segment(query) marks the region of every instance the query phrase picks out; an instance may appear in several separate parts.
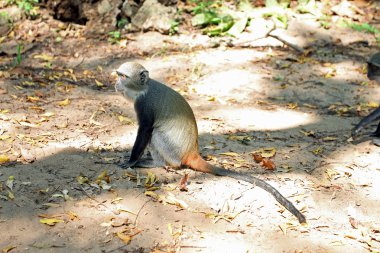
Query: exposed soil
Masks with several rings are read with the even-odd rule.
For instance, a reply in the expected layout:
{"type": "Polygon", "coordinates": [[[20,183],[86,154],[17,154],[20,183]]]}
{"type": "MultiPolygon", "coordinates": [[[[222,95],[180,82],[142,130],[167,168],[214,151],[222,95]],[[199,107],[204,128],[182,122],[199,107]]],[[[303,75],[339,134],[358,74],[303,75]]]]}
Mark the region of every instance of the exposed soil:
{"type": "MultiPolygon", "coordinates": [[[[103,39],[68,38],[59,43],[46,36],[32,43],[33,47],[25,52],[21,65],[15,68],[2,68],[0,75],[0,154],[10,160],[0,166],[0,249],[16,252],[380,252],[380,150],[367,135],[375,129],[375,125],[368,127],[356,142],[347,142],[353,125],[372,109],[368,104],[379,102],[380,88],[367,80],[363,67],[368,56],[379,50],[372,36],[345,28],[326,30],[310,25],[305,31],[301,23],[292,22],[287,32],[293,43],[300,45],[312,44],[309,55],[301,55],[272,37],[256,41],[249,48],[225,46],[221,38],[218,48],[211,48],[216,39],[200,35],[165,36],[152,32],[129,35],[126,46],[112,45],[103,39]],[[122,170],[117,164],[125,154],[129,154],[137,128],[132,104],[114,92],[111,71],[126,61],[138,61],[147,68],[152,76],[180,92],[192,106],[198,122],[201,154],[211,162],[230,169],[253,174],[273,185],[305,214],[308,224],[303,226],[265,191],[245,183],[195,172],[188,169],[176,170],[169,168],[122,170]],[[272,159],[277,169],[269,170],[254,161],[251,153],[262,148],[276,148],[276,154],[272,159]],[[152,172],[158,179],[157,190],[143,184],[152,172]],[[186,191],[180,191],[180,182],[186,173],[190,175],[186,191]],[[133,175],[138,172],[137,182],[133,175]]],[[[3,67],[13,61],[14,56],[3,57],[0,62],[3,67]]]]}

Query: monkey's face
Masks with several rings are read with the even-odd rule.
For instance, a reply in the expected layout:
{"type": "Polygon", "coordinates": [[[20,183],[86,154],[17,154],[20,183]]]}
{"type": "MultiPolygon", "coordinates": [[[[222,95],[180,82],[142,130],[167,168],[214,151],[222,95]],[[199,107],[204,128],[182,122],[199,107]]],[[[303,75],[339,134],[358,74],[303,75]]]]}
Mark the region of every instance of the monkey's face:
{"type": "Polygon", "coordinates": [[[147,70],[142,66],[139,63],[128,62],[121,65],[116,71],[118,77],[115,86],[115,90],[121,93],[125,96],[133,100],[134,100],[140,95],[144,94],[147,90],[148,86],[149,74],[147,70]]]}

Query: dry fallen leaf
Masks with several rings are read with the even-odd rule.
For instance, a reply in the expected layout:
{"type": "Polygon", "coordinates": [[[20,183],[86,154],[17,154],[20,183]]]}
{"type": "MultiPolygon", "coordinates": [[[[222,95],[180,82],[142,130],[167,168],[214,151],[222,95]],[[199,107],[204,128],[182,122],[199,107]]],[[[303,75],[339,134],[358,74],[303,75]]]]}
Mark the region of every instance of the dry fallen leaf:
{"type": "Polygon", "coordinates": [[[6,186],[12,191],[13,190],[14,180],[14,176],[9,176],[8,180],[6,182],[6,186]]]}
{"type": "Polygon", "coordinates": [[[352,217],[349,217],[349,221],[351,225],[354,229],[357,229],[358,227],[358,221],[352,217]]]}
{"type": "Polygon", "coordinates": [[[79,220],[79,218],[78,214],[75,213],[71,211],[68,211],[67,214],[69,218],[71,221],[78,220],[79,220]]]}
{"type": "Polygon", "coordinates": [[[112,182],[110,180],[109,174],[108,176],[108,172],[109,171],[105,170],[104,171],[103,170],[101,174],[100,174],[95,182],[99,185],[102,180],[108,183],[112,182]]]}
{"type": "Polygon", "coordinates": [[[16,246],[8,246],[2,249],[2,253],[7,253],[16,248],[16,246]]]}
{"type": "Polygon", "coordinates": [[[77,182],[81,185],[89,182],[89,180],[86,176],[80,175],[76,177],[77,182]]]}
{"type": "Polygon", "coordinates": [[[338,139],[337,137],[329,136],[327,137],[322,138],[323,141],[327,142],[334,141],[338,139]]]}
{"type": "Polygon", "coordinates": [[[27,101],[33,103],[38,101],[41,99],[38,97],[32,96],[28,96],[27,99],[27,101]]]}
{"type": "Polygon", "coordinates": [[[220,155],[234,157],[240,156],[240,154],[233,152],[223,152],[225,153],[220,153],[220,155]]]}
{"type": "Polygon", "coordinates": [[[53,226],[57,224],[57,223],[64,222],[64,220],[53,218],[47,218],[45,219],[40,219],[40,223],[45,224],[51,226],[53,226]]]}
{"type": "Polygon", "coordinates": [[[252,154],[255,162],[258,163],[262,162],[263,158],[261,154],[257,153],[254,153],[252,154]]]}
{"type": "Polygon", "coordinates": [[[119,115],[117,116],[119,121],[124,124],[130,125],[133,124],[133,121],[130,119],[122,115],[119,115]]]}
{"type": "Polygon", "coordinates": [[[70,104],[70,100],[67,98],[65,100],[58,102],[58,105],[62,106],[66,106],[70,104]]]}
{"type": "Polygon", "coordinates": [[[269,159],[265,158],[262,161],[262,166],[266,169],[270,170],[274,170],[276,167],[273,161],[269,159]]]}
{"type": "Polygon", "coordinates": [[[152,188],[157,181],[158,183],[158,179],[154,173],[150,172],[148,172],[148,174],[146,178],[144,186],[146,187],[144,188],[152,188]]]}
{"type": "Polygon", "coordinates": [[[116,232],[116,236],[120,238],[124,243],[129,244],[132,238],[141,232],[142,231],[138,231],[132,234],[126,234],[127,231],[125,229],[124,231],[117,233],[116,232]]]}
{"type": "Polygon", "coordinates": [[[165,202],[172,205],[175,205],[181,208],[186,209],[189,207],[187,203],[183,201],[176,198],[173,194],[169,193],[168,196],[165,197],[165,202]]]}
{"type": "Polygon", "coordinates": [[[0,141],[5,140],[11,138],[11,136],[7,135],[0,135],[0,141]]]}
{"type": "Polygon", "coordinates": [[[306,136],[312,137],[316,137],[315,134],[315,132],[313,131],[305,131],[301,130],[300,132],[304,134],[306,136]]]}
{"type": "Polygon", "coordinates": [[[268,158],[273,157],[275,156],[277,151],[276,148],[263,148],[256,150],[250,153],[253,154],[257,153],[259,154],[264,158],[268,158]]]}
{"type": "Polygon", "coordinates": [[[120,227],[126,225],[130,224],[129,223],[129,220],[126,218],[113,218],[111,222],[111,226],[114,227],[120,227]]]}
{"type": "Polygon", "coordinates": [[[102,87],[105,85],[99,81],[95,79],[95,82],[98,87],[102,87]]]}
{"type": "Polygon", "coordinates": [[[96,118],[97,111],[95,111],[90,118],[90,124],[91,124],[102,127],[103,126],[104,126],[103,124],[97,121],[96,121],[95,117],[96,118]]]}
{"type": "Polygon", "coordinates": [[[13,200],[15,198],[13,193],[10,191],[8,191],[8,199],[13,200]]]}
{"type": "Polygon", "coordinates": [[[55,58],[54,57],[46,54],[40,54],[38,55],[34,55],[34,57],[32,58],[39,59],[46,61],[51,61],[55,58]]]}
{"type": "Polygon", "coordinates": [[[287,107],[290,109],[295,109],[299,106],[298,105],[297,103],[291,103],[287,104],[287,107]]]}
{"type": "Polygon", "coordinates": [[[110,203],[112,204],[116,204],[123,200],[123,198],[121,197],[116,197],[116,198],[111,200],[110,203]]]}
{"type": "Polygon", "coordinates": [[[121,232],[120,232],[116,234],[118,238],[119,237],[125,244],[129,244],[132,238],[130,235],[127,235],[121,232]]]}
{"type": "Polygon", "coordinates": [[[8,156],[4,155],[0,155],[0,164],[6,163],[9,162],[10,158],[8,156]]]}
{"type": "Polygon", "coordinates": [[[53,112],[47,112],[39,116],[46,117],[50,117],[55,115],[55,113],[53,112]]]}

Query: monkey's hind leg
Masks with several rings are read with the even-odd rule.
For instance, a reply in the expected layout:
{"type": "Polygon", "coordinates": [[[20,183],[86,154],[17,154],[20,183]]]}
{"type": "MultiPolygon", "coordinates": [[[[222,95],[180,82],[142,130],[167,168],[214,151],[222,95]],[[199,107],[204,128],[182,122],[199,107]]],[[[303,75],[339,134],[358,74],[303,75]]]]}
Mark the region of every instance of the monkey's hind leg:
{"type": "Polygon", "coordinates": [[[153,148],[152,145],[149,145],[148,149],[150,154],[147,159],[143,159],[137,162],[136,167],[147,168],[162,167],[166,166],[165,160],[163,158],[158,152],[158,151],[153,148]]]}
{"type": "Polygon", "coordinates": [[[162,166],[169,165],[167,166],[180,167],[181,165],[181,161],[180,157],[178,153],[178,147],[174,147],[168,139],[161,132],[157,131],[153,134],[151,141],[151,153],[154,160],[157,160],[164,163],[164,165],[162,166]]]}

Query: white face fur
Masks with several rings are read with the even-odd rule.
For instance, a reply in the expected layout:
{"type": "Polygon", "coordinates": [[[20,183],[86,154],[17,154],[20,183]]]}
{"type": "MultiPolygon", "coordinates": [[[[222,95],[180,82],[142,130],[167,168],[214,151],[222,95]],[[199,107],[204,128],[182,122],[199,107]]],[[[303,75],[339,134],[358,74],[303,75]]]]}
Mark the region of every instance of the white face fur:
{"type": "Polygon", "coordinates": [[[135,101],[139,96],[143,95],[147,92],[149,75],[148,71],[140,64],[131,62],[128,62],[121,65],[117,70],[118,78],[115,85],[115,90],[123,94],[127,98],[133,101],[135,101]]]}

